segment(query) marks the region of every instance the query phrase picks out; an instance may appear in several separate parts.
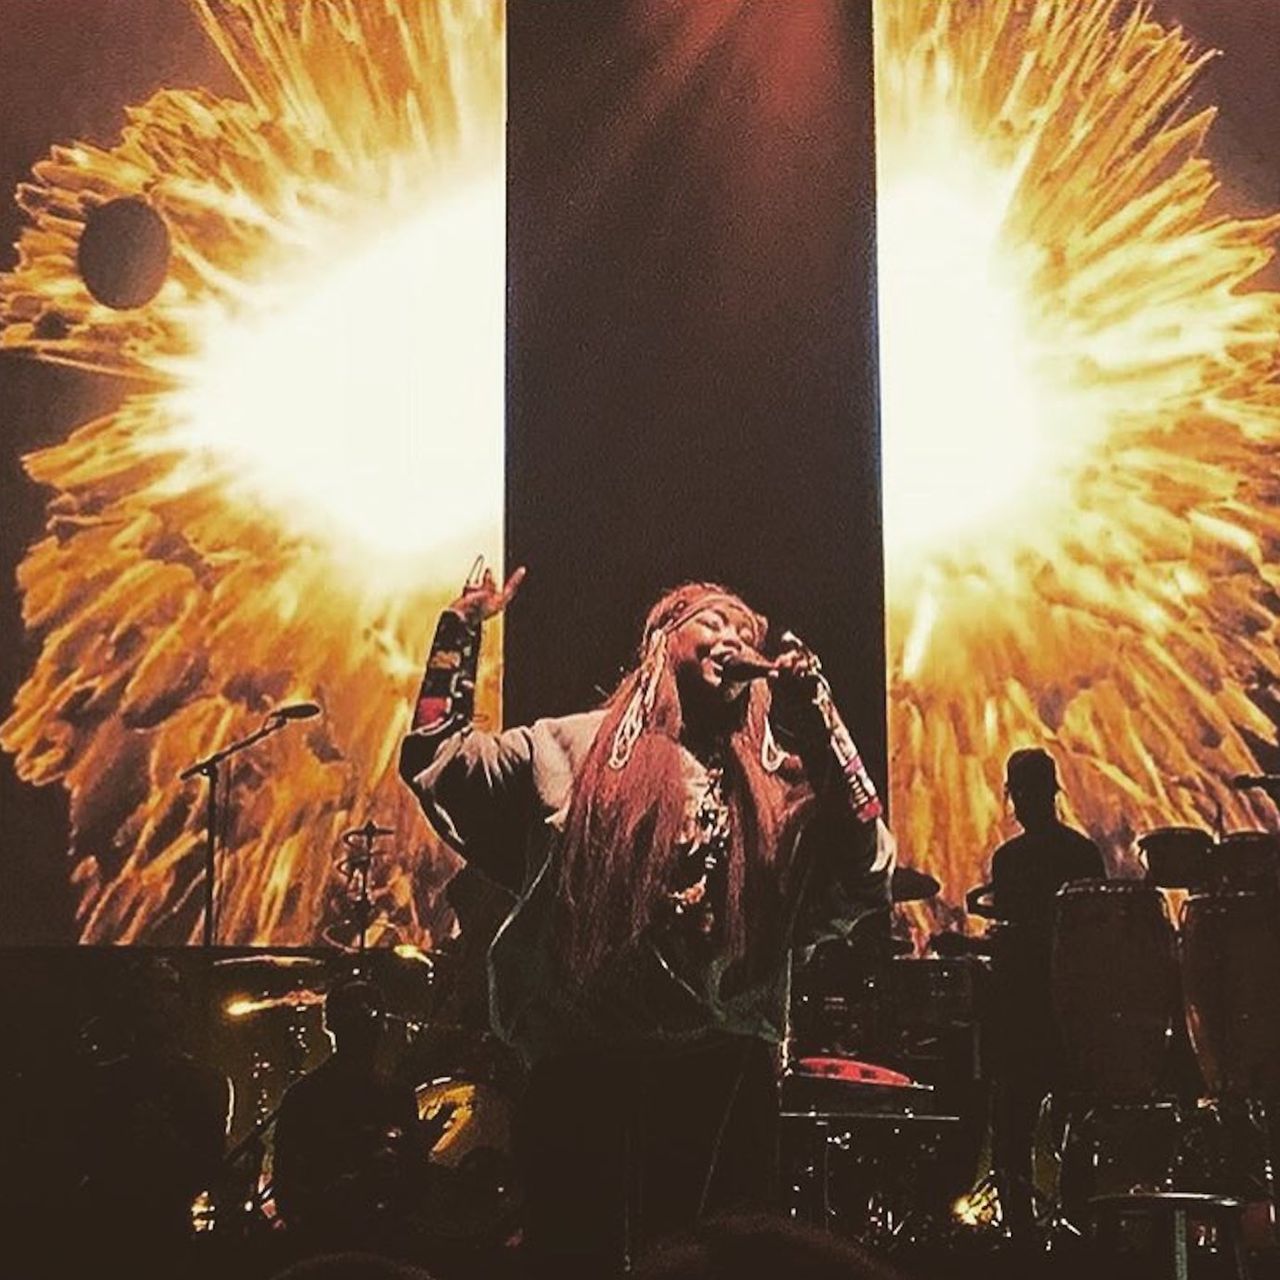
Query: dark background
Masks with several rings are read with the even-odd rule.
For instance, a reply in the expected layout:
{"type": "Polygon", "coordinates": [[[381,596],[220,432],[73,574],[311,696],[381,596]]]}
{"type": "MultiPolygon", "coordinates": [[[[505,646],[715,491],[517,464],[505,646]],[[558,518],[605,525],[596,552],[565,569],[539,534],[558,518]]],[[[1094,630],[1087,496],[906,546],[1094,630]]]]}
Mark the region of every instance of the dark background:
{"type": "Polygon", "coordinates": [[[804,5],[552,5],[516,0],[509,7],[508,211],[509,351],[507,545],[509,564],[528,563],[531,576],[507,623],[507,719],[591,706],[635,646],[645,610],[663,589],[693,577],[724,582],[817,648],[877,775],[883,779],[883,624],[873,316],[874,172],[870,3],[816,0],[804,5]]]}
{"type": "MultiPolygon", "coordinates": [[[[865,101],[864,5],[706,0],[630,6],[630,24],[610,4],[513,1],[511,11],[511,470],[526,487],[508,497],[511,556],[528,558],[532,576],[510,621],[509,711],[524,715],[576,707],[616,676],[649,598],[674,580],[695,575],[723,576],[823,650],[878,778],[883,781],[878,532],[868,449],[866,311],[869,216],[865,101]]],[[[236,88],[182,0],[6,0],[0,18],[0,270],[12,266],[20,219],[11,193],[55,141],[114,142],[128,107],[162,86],[236,88]]],[[[1206,70],[1196,96],[1221,108],[1209,145],[1235,212],[1280,208],[1280,6],[1272,0],[1156,0],[1155,13],[1225,53],[1206,70]]],[[[35,652],[22,633],[13,571],[42,527],[45,496],[23,476],[18,459],[120,400],[126,387],[0,354],[0,709],[6,709],[35,652]]],[[[60,942],[75,938],[66,862],[66,803],[59,788],[25,788],[0,754],[0,942],[60,942]]]]}

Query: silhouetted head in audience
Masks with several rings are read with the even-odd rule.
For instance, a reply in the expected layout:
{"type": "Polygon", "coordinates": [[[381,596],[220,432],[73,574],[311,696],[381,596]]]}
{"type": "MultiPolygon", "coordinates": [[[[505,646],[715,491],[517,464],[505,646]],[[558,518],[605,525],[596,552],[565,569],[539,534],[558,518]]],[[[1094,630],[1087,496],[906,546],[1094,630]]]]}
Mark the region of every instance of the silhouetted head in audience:
{"type": "Polygon", "coordinates": [[[409,1264],[368,1253],[346,1252],[313,1257],[292,1265],[275,1276],[272,1280],[432,1280],[429,1273],[409,1264]]]}
{"type": "Polygon", "coordinates": [[[358,978],[341,983],[330,991],[325,998],[324,1014],[325,1026],[334,1044],[335,1052],[345,1059],[373,1059],[381,1037],[383,1024],[383,1005],[378,989],[368,982],[358,978]]]}
{"type": "Polygon", "coordinates": [[[692,1232],[659,1245],[643,1259],[631,1275],[637,1280],[777,1280],[899,1280],[898,1273],[853,1244],[807,1226],[764,1214],[726,1216],[705,1222],[692,1232]]]}
{"type": "Polygon", "coordinates": [[[1016,818],[1025,830],[1043,829],[1057,822],[1057,796],[1060,790],[1054,760],[1046,751],[1038,748],[1025,748],[1012,753],[1006,764],[1006,793],[1011,800],[1016,818]]]}

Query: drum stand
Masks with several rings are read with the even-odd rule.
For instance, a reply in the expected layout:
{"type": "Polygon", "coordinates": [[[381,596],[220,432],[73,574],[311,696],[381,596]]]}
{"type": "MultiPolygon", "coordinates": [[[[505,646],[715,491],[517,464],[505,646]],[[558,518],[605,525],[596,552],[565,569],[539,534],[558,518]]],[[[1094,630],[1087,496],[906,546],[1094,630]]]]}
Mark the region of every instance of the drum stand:
{"type": "Polygon", "coordinates": [[[1217,1136],[1214,1153],[1214,1177],[1230,1184],[1229,1191],[1248,1202],[1257,1202],[1260,1198],[1270,1206],[1273,1223],[1280,1204],[1277,1200],[1276,1154],[1268,1104],[1261,1098],[1212,1097],[1202,1104],[1202,1112],[1212,1117],[1212,1126],[1217,1136]],[[1241,1151],[1241,1140],[1247,1136],[1251,1141],[1249,1150],[1241,1151]]]}
{"type": "Polygon", "coordinates": [[[1100,1194],[1128,1192],[1139,1188],[1153,1192],[1173,1190],[1184,1141],[1185,1121],[1182,1105],[1177,1098],[1163,1094],[1148,1099],[1112,1098],[1080,1094],[1066,1100],[1066,1120],[1058,1147],[1059,1182],[1055,1208],[1057,1224],[1076,1237],[1083,1233],[1072,1215],[1082,1214],[1088,1200],[1100,1194]],[[1154,1142],[1149,1123],[1163,1117],[1168,1127],[1167,1141],[1154,1142]],[[1074,1186],[1079,1170],[1088,1168],[1093,1178],[1092,1186],[1074,1186]],[[1116,1186],[1107,1186],[1107,1174],[1118,1177],[1116,1186]]]}
{"type": "Polygon", "coordinates": [[[1202,1100],[1194,1114],[1189,1114],[1185,1101],[1164,1095],[1144,1102],[1083,1097],[1072,1100],[1059,1154],[1060,1178],[1053,1219],[1043,1225],[1078,1236],[1088,1202],[1097,1196],[1150,1193],[1230,1196],[1245,1204],[1268,1205],[1269,1224],[1264,1234],[1274,1243],[1277,1203],[1276,1154],[1268,1104],[1263,1099],[1218,1097],[1202,1100]],[[1168,1134],[1153,1142],[1151,1133],[1132,1123],[1162,1112],[1168,1112],[1168,1134]],[[1091,1185],[1072,1185],[1082,1167],[1091,1171],[1091,1185]],[[1109,1173],[1116,1179],[1110,1186],[1106,1180],[1109,1173]]]}
{"type": "Polygon", "coordinates": [[[345,880],[348,892],[347,920],[357,931],[357,951],[361,956],[366,952],[368,931],[375,918],[376,908],[370,893],[369,877],[373,860],[378,853],[374,846],[378,838],[396,834],[394,828],[380,827],[371,818],[362,827],[349,830],[340,837],[347,852],[337,865],[338,874],[345,880]]]}

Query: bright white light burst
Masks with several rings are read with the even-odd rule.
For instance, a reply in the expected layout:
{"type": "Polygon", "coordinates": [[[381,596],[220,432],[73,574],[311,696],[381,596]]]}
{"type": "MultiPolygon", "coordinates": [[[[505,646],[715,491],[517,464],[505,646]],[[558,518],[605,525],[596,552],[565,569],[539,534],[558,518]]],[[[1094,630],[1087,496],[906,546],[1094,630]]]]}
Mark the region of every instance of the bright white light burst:
{"type": "Polygon", "coordinates": [[[1145,0],[884,0],[876,6],[877,161],[892,811],[902,857],[938,876],[953,904],[986,874],[989,851],[1012,831],[1002,799],[1002,763],[1014,748],[1043,743],[1057,757],[1067,814],[1100,842],[1116,869],[1130,861],[1135,833],[1170,824],[1255,826],[1262,816],[1226,779],[1259,769],[1261,744],[1274,743],[1280,532],[1274,462],[1280,422],[1276,359],[1280,296],[1257,287],[1256,274],[1272,259],[1280,218],[1234,218],[1207,151],[1213,112],[1192,91],[1207,56],[1145,0]]]}
{"type": "Polygon", "coordinates": [[[332,243],[330,272],[269,282],[274,297],[245,316],[217,303],[198,324],[200,354],[177,365],[186,389],[174,396],[176,445],[226,469],[243,495],[287,509],[285,514],[357,553],[372,553],[381,567],[398,557],[411,572],[425,549],[478,540],[500,519],[501,434],[489,425],[501,421],[503,388],[503,189],[500,174],[436,200],[393,232],[327,227],[332,243]]]}
{"type": "Polygon", "coordinates": [[[1032,478],[1043,448],[1042,421],[1025,348],[1025,311],[997,253],[1000,231],[999,197],[991,182],[950,183],[939,174],[917,173],[889,186],[882,196],[880,225],[882,402],[887,536],[896,551],[935,545],[938,539],[969,529],[997,511],[1032,478]],[[983,414],[958,416],[957,407],[985,405],[983,414]],[[921,350],[931,352],[927,368],[920,366],[921,350]]]}

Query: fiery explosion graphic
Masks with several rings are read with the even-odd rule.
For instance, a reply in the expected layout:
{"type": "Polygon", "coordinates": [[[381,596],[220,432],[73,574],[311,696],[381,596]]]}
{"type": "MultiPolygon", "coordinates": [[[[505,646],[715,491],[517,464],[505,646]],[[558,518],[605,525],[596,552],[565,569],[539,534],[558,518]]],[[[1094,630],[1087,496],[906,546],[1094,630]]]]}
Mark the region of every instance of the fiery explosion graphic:
{"type": "Polygon", "coordinates": [[[1149,3],[942,0],[934,5],[881,3],[878,13],[879,229],[893,821],[907,859],[935,871],[954,900],[980,879],[986,856],[1002,836],[1002,762],[1016,746],[1046,743],[1057,756],[1075,816],[1121,863],[1136,832],[1172,823],[1208,824],[1219,801],[1228,824],[1256,827],[1265,814],[1222,786],[1228,774],[1256,771],[1255,748],[1273,742],[1279,528],[1274,457],[1280,430],[1280,295],[1248,287],[1271,257],[1280,217],[1247,222],[1226,212],[1205,146],[1214,111],[1191,106],[1191,88],[1204,61],[1181,31],[1157,23],[1149,3]]]}
{"type": "MultiPolygon", "coordinates": [[[[0,281],[0,341],[8,350],[136,379],[122,408],[27,460],[32,478],[53,489],[48,534],[21,566],[26,623],[43,647],[1,735],[25,779],[69,789],[83,937],[96,941],[196,937],[202,794],[175,777],[196,756],[253,728],[270,704],[314,697],[327,714],[267,741],[232,770],[235,810],[223,861],[222,941],[309,942],[334,909],[327,898],[338,833],[372,815],[401,833],[381,885],[403,934],[429,935],[447,865],[394,778],[394,754],[430,622],[474,549],[498,559],[502,380],[502,8],[488,0],[299,0],[193,0],[199,18],[243,86],[243,100],[165,91],[134,112],[118,147],[57,147],[19,194],[30,217],[16,270],[0,281]],[[175,244],[168,283],[145,309],[118,313],[94,303],[74,270],[78,232],[93,205],[140,192],[164,215],[175,244]]],[[[1256,826],[1263,815],[1219,786],[1275,737],[1269,697],[1277,675],[1273,450],[1280,422],[1280,296],[1250,287],[1280,224],[1226,213],[1205,145],[1213,114],[1189,105],[1202,55],[1133,0],[881,4],[878,19],[881,301],[894,823],[906,858],[939,874],[954,900],[973,882],[1001,830],[1000,765],[1014,746],[1047,741],[1058,755],[1076,817],[1119,858],[1137,830],[1210,818],[1217,795],[1230,824],[1256,826]]],[[[488,663],[484,706],[496,710],[495,664],[488,663]]]]}
{"type": "MultiPolygon", "coordinates": [[[[232,816],[220,862],[220,941],[308,943],[334,914],[332,869],[342,831],[371,817],[398,830],[398,854],[381,866],[380,897],[403,936],[429,936],[446,865],[395,776],[395,755],[433,618],[478,548],[499,560],[502,447],[505,44],[503,6],[494,0],[299,0],[195,0],[195,13],[243,88],[243,101],[167,90],[133,111],[118,147],[57,147],[18,195],[29,216],[16,269],[0,282],[4,347],[139,381],[121,408],[26,461],[32,478],[53,488],[48,533],[20,567],[25,621],[43,646],[2,733],[24,779],[68,788],[82,936],[91,941],[198,937],[203,803],[200,785],[176,780],[190,761],[254,729],[271,705],[314,698],[326,716],[277,735],[231,764],[232,816]],[[95,302],[76,275],[75,250],[87,213],[110,199],[141,194],[163,215],[174,242],[169,279],[152,303],[137,311],[113,311],[95,302]]],[[[480,706],[493,715],[497,689],[491,662],[480,706]]]]}

